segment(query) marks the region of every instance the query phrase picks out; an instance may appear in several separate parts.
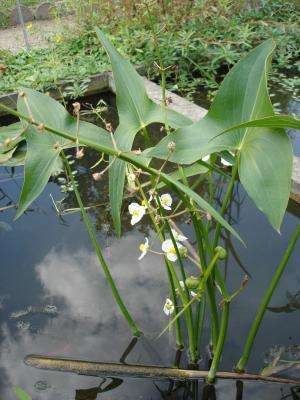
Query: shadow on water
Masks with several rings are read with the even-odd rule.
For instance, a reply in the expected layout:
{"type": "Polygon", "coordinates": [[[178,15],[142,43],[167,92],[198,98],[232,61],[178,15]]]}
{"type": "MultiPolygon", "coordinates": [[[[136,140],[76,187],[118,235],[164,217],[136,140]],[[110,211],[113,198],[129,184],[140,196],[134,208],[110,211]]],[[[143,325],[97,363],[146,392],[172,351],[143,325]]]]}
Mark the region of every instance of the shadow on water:
{"type": "MultiPolygon", "coordinates": [[[[95,152],[89,152],[86,157],[72,165],[78,172],[79,188],[93,220],[112,272],[130,310],[145,333],[145,337],[135,343],[131,342],[130,333],[115,304],[102,274],[78,212],[73,193],[62,193],[60,183],[57,178],[50,181],[42,195],[18,221],[13,220],[19,192],[22,184],[22,168],[16,168],[13,173],[2,168],[0,172],[0,207],[11,207],[0,213],[1,260],[0,279],[0,399],[15,400],[12,390],[14,386],[21,386],[36,399],[46,400],[133,399],[272,400],[300,399],[299,388],[288,385],[219,380],[215,387],[196,382],[155,381],[148,379],[124,378],[120,379],[107,377],[103,379],[34,369],[24,365],[23,360],[27,354],[43,354],[55,357],[70,357],[88,360],[151,365],[170,366],[178,364],[172,331],[156,339],[168,320],[162,312],[164,301],[168,294],[167,280],[162,261],[157,255],[150,254],[141,261],[137,261],[139,244],[147,237],[154,248],[160,246],[146,217],[137,227],[132,227],[126,211],[129,202],[125,201],[122,215],[123,235],[120,240],[114,236],[109,215],[107,178],[95,183],[89,168],[100,158],[95,152]],[[61,218],[57,217],[50,194],[65,213],[61,218]]],[[[285,248],[299,216],[299,206],[290,207],[284,219],[280,236],[275,232],[246,195],[241,186],[237,185],[233,201],[226,217],[241,234],[247,245],[246,249],[225,231],[223,239],[230,255],[224,266],[230,292],[238,289],[246,272],[252,278],[237,300],[232,303],[230,326],[221,368],[229,372],[240,355],[244,340],[262,295],[285,248]]],[[[285,350],[284,356],[292,360],[299,355],[299,289],[300,279],[298,246],[274,296],[257,337],[255,349],[249,363],[249,371],[257,372],[272,361],[278,345],[285,350]],[[298,348],[296,355],[287,349],[298,348]]],[[[205,321],[200,368],[207,369],[208,357],[205,344],[209,342],[209,321],[205,321]]],[[[180,229],[193,241],[193,232],[188,220],[181,218],[180,229]]],[[[299,377],[297,368],[279,373],[289,377],[299,377]]],[[[218,183],[217,199],[222,196],[225,184],[221,179],[218,183]]],[[[181,366],[187,366],[186,352],[181,354],[181,366]]],[[[187,264],[187,271],[192,272],[192,266],[187,264]]],[[[109,108],[110,116],[115,112],[109,108]]]]}

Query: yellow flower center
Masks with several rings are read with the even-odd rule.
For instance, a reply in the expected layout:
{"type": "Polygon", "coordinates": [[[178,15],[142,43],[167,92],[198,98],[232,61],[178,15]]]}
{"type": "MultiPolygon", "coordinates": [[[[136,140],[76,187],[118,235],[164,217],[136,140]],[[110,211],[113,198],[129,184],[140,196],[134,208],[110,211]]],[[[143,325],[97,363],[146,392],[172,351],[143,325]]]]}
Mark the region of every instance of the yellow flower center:
{"type": "Polygon", "coordinates": [[[148,245],[143,243],[141,244],[140,244],[139,248],[141,252],[146,252],[148,248],[148,245]]]}

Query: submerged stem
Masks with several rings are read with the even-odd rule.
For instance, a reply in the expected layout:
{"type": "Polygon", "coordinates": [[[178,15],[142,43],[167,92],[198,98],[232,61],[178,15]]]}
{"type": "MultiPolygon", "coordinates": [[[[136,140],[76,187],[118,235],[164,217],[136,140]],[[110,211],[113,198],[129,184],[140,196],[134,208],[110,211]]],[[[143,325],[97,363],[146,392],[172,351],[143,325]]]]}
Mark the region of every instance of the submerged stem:
{"type": "Polygon", "coordinates": [[[252,349],[253,344],[259,328],[267,307],[275,290],[280,279],[285,269],[299,237],[300,235],[300,223],[294,231],[292,235],[288,246],[278,267],[275,272],[271,281],[264,295],[258,310],[255,318],[249,331],[248,335],[243,351],[242,355],[236,366],[235,370],[238,372],[244,372],[247,363],[252,349]]]}

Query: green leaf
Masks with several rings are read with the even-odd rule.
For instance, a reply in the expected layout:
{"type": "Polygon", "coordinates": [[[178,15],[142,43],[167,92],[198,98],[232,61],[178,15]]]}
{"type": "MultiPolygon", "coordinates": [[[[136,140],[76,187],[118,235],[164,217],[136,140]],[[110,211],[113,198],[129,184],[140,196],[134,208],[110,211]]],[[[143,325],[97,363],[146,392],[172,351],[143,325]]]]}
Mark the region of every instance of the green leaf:
{"type": "Polygon", "coordinates": [[[20,142],[25,138],[21,135],[23,135],[24,131],[23,125],[19,122],[17,123],[11,124],[7,126],[0,127],[0,153],[5,153],[13,148],[20,142]]]}
{"type": "MultiPolygon", "coordinates": [[[[23,122],[23,126],[27,128],[25,132],[25,136],[27,144],[27,153],[25,161],[24,177],[24,181],[17,211],[16,218],[20,217],[30,204],[40,195],[47,183],[51,175],[57,172],[61,167],[59,155],[62,148],[69,148],[75,146],[77,128],[76,125],[76,119],[69,114],[61,104],[50,97],[36,91],[26,88],[22,88],[24,96],[19,96],[18,103],[18,111],[24,115],[33,118],[37,123],[46,125],[54,129],[63,130],[71,134],[73,140],[67,140],[54,134],[40,130],[33,126],[28,127],[28,123],[23,122]]],[[[111,139],[105,130],[87,122],[80,122],[78,137],[92,138],[101,142],[105,145],[111,146],[111,139]]]]}
{"type": "Polygon", "coordinates": [[[14,390],[15,395],[16,395],[19,400],[32,400],[31,396],[29,396],[29,394],[19,387],[15,387],[14,390]]]}
{"type": "MultiPolygon", "coordinates": [[[[89,134],[80,135],[79,140],[81,144],[91,147],[100,152],[104,152],[106,154],[117,157],[136,166],[137,168],[141,168],[155,177],[159,176],[162,181],[169,186],[181,191],[193,199],[194,199],[197,204],[212,215],[218,222],[232,233],[236,237],[241,241],[243,241],[238,234],[218,212],[211,207],[208,203],[192,190],[164,173],[161,173],[155,169],[149,166],[149,160],[143,156],[128,152],[128,153],[119,152],[113,148],[111,141],[110,143],[105,140],[99,140],[99,137],[91,134],[92,130],[89,134]]],[[[45,131],[49,131],[61,138],[69,140],[73,140],[74,136],[73,132],[60,131],[54,128],[45,126],[45,131]]],[[[19,116],[22,120],[25,116],[6,107],[6,110],[11,112],[12,115],[19,116]]]]}
{"type": "Polygon", "coordinates": [[[15,152],[16,148],[14,148],[9,151],[5,153],[0,153],[0,165],[4,166],[12,157],[14,152],[15,152]]]}
{"type": "MultiPolygon", "coordinates": [[[[125,151],[131,150],[134,139],[137,133],[144,129],[150,124],[155,122],[159,122],[163,123],[167,121],[170,126],[175,128],[192,124],[189,119],[171,110],[166,110],[152,101],[148,96],[141,77],[132,66],[112,45],[100,29],[96,28],[96,32],[99,39],[107,52],[111,62],[116,90],[116,100],[119,118],[119,125],[115,131],[114,136],[118,149],[125,151]]],[[[122,202],[125,178],[125,164],[120,160],[116,160],[109,171],[109,183],[110,199],[112,215],[117,235],[121,234],[121,226],[120,213],[122,202]]]]}
{"type": "Polygon", "coordinates": [[[235,126],[230,127],[213,138],[212,141],[216,140],[220,136],[228,132],[231,132],[237,129],[247,127],[258,127],[281,128],[291,128],[296,130],[300,130],[300,120],[291,116],[287,115],[274,115],[276,116],[267,117],[255,120],[248,121],[235,126]]]}
{"type": "MultiPolygon", "coordinates": [[[[13,167],[20,166],[24,165],[25,161],[26,153],[26,145],[25,143],[21,145],[19,145],[16,149],[12,149],[14,150],[11,157],[6,161],[2,163],[1,161],[1,164],[2,166],[7,167],[13,167]]],[[[1,159],[1,154],[0,157],[1,159]]]]}
{"type": "Polygon", "coordinates": [[[53,143],[53,139],[52,135],[37,133],[36,129],[32,127],[28,127],[26,132],[27,150],[24,172],[24,182],[19,202],[19,206],[15,218],[19,218],[28,207],[42,192],[52,174],[58,172],[58,166],[60,150],[60,147],[55,147],[53,143]]]}
{"type": "Polygon", "coordinates": [[[298,121],[289,117],[275,117],[272,105],[270,101],[267,89],[267,72],[274,46],[273,40],[268,40],[253,50],[243,59],[234,66],[224,80],[207,115],[201,120],[189,127],[179,129],[174,133],[165,138],[149,152],[149,156],[163,158],[168,158],[167,144],[171,140],[175,142],[176,148],[170,160],[180,163],[191,163],[208,154],[225,150],[237,151],[239,163],[239,174],[244,187],[257,206],[268,218],[274,229],[279,229],[288,202],[292,169],[292,150],[289,139],[283,130],[272,128],[276,126],[298,126],[298,121]],[[223,132],[233,130],[231,133],[223,134],[223,132]]]}
{"type": "MultiPolygon", "coordinates": [[[[186,178],[196,176],[194,175],[204,174],[208,172],[209,170],[208,168],[198,163],[189,166],[183,167],[184,175],[186,178]]],[[[181,180],[182,178],[182,172],[178,170],[177,170],[167,175],[172,179],[177,180],[181,180]]],[[[166,185],[162,182],[161,182],[157,185],[157,189],[160,189],[166,185]]]]}

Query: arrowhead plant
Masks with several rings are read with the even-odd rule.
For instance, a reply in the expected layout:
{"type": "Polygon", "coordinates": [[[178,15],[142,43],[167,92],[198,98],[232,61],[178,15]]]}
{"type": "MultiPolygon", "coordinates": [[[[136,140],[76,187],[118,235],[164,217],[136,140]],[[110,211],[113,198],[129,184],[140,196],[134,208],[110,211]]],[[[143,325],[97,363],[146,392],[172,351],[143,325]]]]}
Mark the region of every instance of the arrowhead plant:
{"type": "MultiPolygon", "coordinates": [[[[119,122],[115,133],[79,119],[80,113],[73,117],[57,100],[31,89],[21,87],[16,111],[0,104],[0,108],[19,118],[20,122],[0,128],[0,165],[12,166],[24,164],[24,178],[16,218],[20,217],[42,192],[53,174],[64,172],[70,180],[90,238],[116,302],[134,334],[139,337],[141,332],[125,305],[111,274],[82,199],[65,152],[74,147],[78,154],[80,146],[93,149],[110,157],[110,164],[99,176],[108,169],[110,208],[116,235],[121,235],[121,214],[126,188],[126,179],[131,182],[133,200],[128,208],[132,225],[137,225],[144,216],[148,215],[162,245],[159,251],[154,250],[147,237],[140,247],[140,263],[150,252],[163,258],[170,286],[170,294],[162,308],[171,319],[167,327],[175,325],[177,346],[183,347],[182,319],[186,323],[190,361],[195,364],[199,358],[199,349],[207,301],[209,305],[213,358],[209,378],[210,382],[214,381],[227,335],[230,303],[240,292],[248,281],[248,276],[236,291],[229,293],[220,266],[227,254],[220,244],[221,230],[225,230],[242,243],[241,238],[225,217],[238,178],[257,208],[264,213],[273,227],[279,231],[289,199],[292,169],[292,147],[284,127],[300,128],[300,121],[287,115],[275,115],[267,87],[267,75],[275,45],[273,40],[267,40],[254,49],[243,59],[236,64],[225,78],[206,116],[194,123],[184,116],[167,108],[164,98],[160,105],[150,99],[144,86],[143,79],[129,62],[114,47],[100,29],[95,30],[110,59],[116,91],[116,100],[119,122]],[[196,239],[195,249],[176,224],[176,217],[187,213],[192,223],[196,239]],[[220,209],[213,202],[213,174],[227,179],[226,192],[220,209]],[[155,123],[163,124],[165,134],[157,144],[153,146],[148,127],[155,123]],[[184,268],[188,262],[196,269],[192,291],[184,268]],[[141,152],[133,151],[134,140],[139,135],[144,138],[145,145],[141,152]],[[199,195],[198,185],[205,180],[209,183],[209,195],[199,195]],[[225,167],[220,167],[218,160],[220,156],[225,167]],[[220,291],[221,303],[217,293],[216,288],[220,291]]],[[[278,278],[268,293],[272,294],[280,277],[277,273],[278,278]]],[[[84,157],[85,150],[80,149],[80,157],[84,157]]],[[[243,366],[249,355],[247,351],[243,366]]],[[[262,318],[264,309],[259,312],[262,318]]]]}

